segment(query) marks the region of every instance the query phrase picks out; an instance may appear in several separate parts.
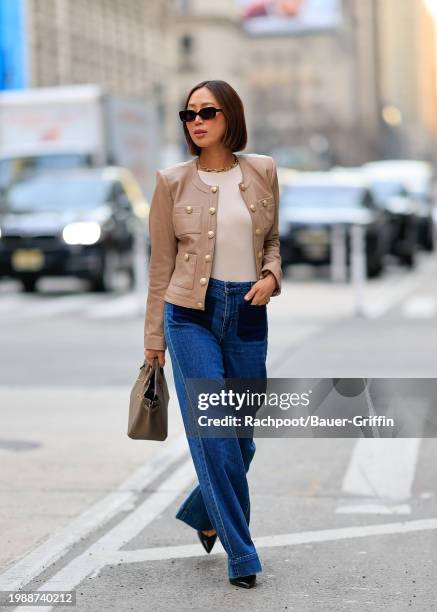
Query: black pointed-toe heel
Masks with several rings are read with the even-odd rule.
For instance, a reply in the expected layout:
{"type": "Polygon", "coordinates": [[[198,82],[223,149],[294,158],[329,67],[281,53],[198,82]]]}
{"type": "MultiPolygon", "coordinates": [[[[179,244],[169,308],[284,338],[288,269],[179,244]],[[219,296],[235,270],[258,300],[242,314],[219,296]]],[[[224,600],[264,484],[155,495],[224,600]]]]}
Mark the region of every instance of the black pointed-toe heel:
{"type": "Polygon", "coordinates": [[[217,538],[217,533],[211,536],[209,536],[205,534],[200,530],[197,531],[197,532],[199,539],[207,553],[210,553],[214,545],[217,538]]]}
{"type": "Polygon", "coordinates": [[[255,586],[256,582],[256,574],[252,574],[254,575],[242,576],[234,578],[229,578],[230,583],[236,586],[242,587],[245,588],[252,588],[255,586]]]}

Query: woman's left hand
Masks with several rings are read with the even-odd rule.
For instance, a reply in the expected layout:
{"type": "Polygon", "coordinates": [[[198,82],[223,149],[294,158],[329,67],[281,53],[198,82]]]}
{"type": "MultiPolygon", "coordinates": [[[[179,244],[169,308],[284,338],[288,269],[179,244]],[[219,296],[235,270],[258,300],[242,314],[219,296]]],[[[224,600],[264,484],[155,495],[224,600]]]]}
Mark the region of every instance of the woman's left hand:
{"type": "Polygon", "coordinates": [[[244,297],[245,300],[250,301],[252,297],[251,305],[263,305],[267,304],[270,300],[271,295],[276,287],[276,281],[275,276],[270,271],[264,278],[259,280],[253,285],[249,291],[244,297]]]}

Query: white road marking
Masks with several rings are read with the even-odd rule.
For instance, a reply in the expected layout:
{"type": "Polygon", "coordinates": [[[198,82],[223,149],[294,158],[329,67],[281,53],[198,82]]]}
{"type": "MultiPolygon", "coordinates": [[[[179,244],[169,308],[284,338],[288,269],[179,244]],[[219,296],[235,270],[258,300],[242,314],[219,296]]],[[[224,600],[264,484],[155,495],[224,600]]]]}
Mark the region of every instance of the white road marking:
{"type": "MultiPolygon", "coordinates": [[[[194,483],[197,479],[191,457],[165,480],[161,484],[156,491],[152,494],[131,513],[126,516],[123,520],[80,555],[71,561],[56,574],[37,589],[38,591],[51,590],[72,590],[80,584],[86,577],[91,575],[95,576],[115,553],[122,554],[119,549],[128,543],[135,537],[174,501],[186,488],[194,483]]],[[[30,607],[19,607],[19,612],[33,612],[30,607]]],[[[39,611],[49,612],[53,606],[39,607],[39,611]]],[[[12,586],[2,590],[13,590],[12,586]]]]}
{"type": "Polygon", "coordinates": [[[26,307],[33,302],[33,298],[25,294],[17,294],[11,295],[0,295],[0,313],[6,313],[15,312],[17,308],[26,307]]]}
{"type": "Polygon", "coordinates": [[[373,299],[371,304],[367,303],[365,307],[365,317],[372,319],[381,317],[389,310],[398,304],[411,293],[417,287],[421,285],[436,268],[436,258],[432,257],[428,259],[423,259],[420,263],[417,271],[412,276],[408,276],[388,289],[383,284],[381,287],[382,297],[379,301],[373,299]]]}
{"type": "MultiPolygon", "coordinates": [[[[86,577],[95,577],[105,565],[115,562],[123,563],[195,556],[204,554],[199,548],[199,544],[182,546],[165,547],[128,551],[120,549],[129,543],[159,515],[190,485],[197,480],[191,457],[158,486],[157,490],[129,514],[124,519],[81,554],[68,563],[52,577],[39,587],[39,591],[52,590],[73,591],[86,577]]],[[[437,529],[437,518],[413,521],[374,525],[319,530],[268,536],[254,538],[254,542],[257,547],[281,547],[307,543],[324,542],[351,538],[404,533],[427,530],[437,529]]],[[[363,439],[379,452],[384,449],[383,457],[387,455],[396,455],[395,459],[400,460],[394,450],[400,451],[399,442],[409,442],[409,439],[363,439]]],[[[211,554],[224,553],[223,548],[219,542],[211,554]]],[[[4,581],[0,586],[4,590],[10,590],[15,587],[4,581]]],[[[30,606],[17,608],[17,612],[32,612],[30,606]]],[[[130,483],[130,488],[144,482],[141,479],[130,483]]],[[[38,609],[48,612],[54,608],[49,606],[38,609]]],[[[392,492],[399,494],[399,482],[392,492]]],[[[20,576],[21,580],[16,580],[22,585],[28,582],[20,576]]],[[[410,459],[406,464],[412,472],[410,459]]],[[[158,474],[155,467],[153,477],[158,474]]],[[[404,445],[403,453],[408,452],[404,445]]],[[[380,470],[384,467],[379,464],[380,470]]],[[[386,466],[391,463],[386,461],[386,466]]]]}
{"type": "Polygon", "coordinates": [[[402,306],[402,315],[408,318],[431,318],[435,316],[437,312],[437,303],[436,298],[431,295],[427,295],[423,295],[413,296],[402,306]]]}
{"type": "MultiPolygon", "coordinates": [[[[437,518],[368,525],[298,532],[268,536],[253,537],[253,542],[257,548],[281,547],[312,543],[317,543],[354,538],[408,533],[418,531],[433,530],[437,529],[437,518]]],[[[146,549],[119,551],[109,556],[108,563],[134,563],[170,559],[203,556],[205,553],[198,543],[191,545],[182,545],[166,547],[157,547],[146,549]]],[[[226,553],[218,539],[210,555],[226,553]]]]}
{"type": "MultiPolygon", "coordinates": [[[[126,537],[131,538],[145,526],[141,522],[145,518],[149,524],[158,512],[162,512],[169,501],[168,497],[172,494],[170,490],[167,494],[157,492],[150,508],[138,508],[139,513],[131,527],[129,516],[111,532],[60,571],[51,579],[41,586],[38,590],[73,590],[86,576],[95,577],[104,565],[115,563],[133,563],[202,556],[205,555],[199,544],[132,550],[114,550],[115,545],[119,548],[127,543],[126,537]],[[152,516],[148,516],[148,510],[152,510],[152,516]]],[[[257,548],[281,547],[375,536],[400,534],[437,529],[437,518],[362,526],[357,526],[256,537],[252,539],[257,548]]],[[[216,545],[209,555],[224,554],[225,552],[218,539],[216,545]]],[[[188,462],[176,474],[185,478],[189,475],[184,468],[192,463],[188,462]]],[[[25,607],[13,608],[18,612],[33,612],[33,606],[25,607]]],[[[53,607],[37,607],[41,612],[50,612],[53,607]]],[[[148,505],[147,500],[144,505],[148,505]]]]}
{"type": "Polygon", "coordinates": [[[356,443],[342,483],[342,492],[354,496],[364,496],[368,501],[358,503],[355,497],[347,503],[338,507],[335,512],[342,513],[363,512],[367,505],[367,513],[410,513],[410,508],[406,503],[410,498],[421,438],[360,438],[356,443]]]}
{"type": "Polygon", "coordinates": [[[385,500],[383,504],[379,503],[375,503],[375,498],[364,499],[360,498],[353,503],[350,499],[343,505],[338,506],[335,513],[346,514],[381,514],[400,515],[411,514],[411,508],[409,504],[391,504],[389,500],[385,500]]]}
{"type": "Polygon", "coordinates": [[[0,575],[0,590],[16,590],[23,587],[44,570],[43,569],[63,556],[75,544],[82,538],[90,534],[120,512],[132,506],[141,491],[175,462],[189,453],[185,434],[181,434],[171,443],[160,449],[152,459],[138,469],[112,492],[92,506],[73,521],[37,548],[31,551],[0,575]]]}

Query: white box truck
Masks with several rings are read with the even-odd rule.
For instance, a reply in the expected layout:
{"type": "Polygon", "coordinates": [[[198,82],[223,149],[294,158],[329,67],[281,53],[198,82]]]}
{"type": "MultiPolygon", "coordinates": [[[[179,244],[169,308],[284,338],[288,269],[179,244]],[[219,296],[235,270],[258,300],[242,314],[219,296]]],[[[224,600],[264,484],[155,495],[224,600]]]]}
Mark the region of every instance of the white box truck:
{"type": "Polygon", "coordinates": [[[6,91],[0,93],[0,187],[4,188],[22,172],[51,168],[116,165],[130,169],[138,180],[145,194],[149,196],[152,190],[156,172],[160,163],[160,128],[157,102],[115,96],[96,84],[85,84],[6,91]]]}

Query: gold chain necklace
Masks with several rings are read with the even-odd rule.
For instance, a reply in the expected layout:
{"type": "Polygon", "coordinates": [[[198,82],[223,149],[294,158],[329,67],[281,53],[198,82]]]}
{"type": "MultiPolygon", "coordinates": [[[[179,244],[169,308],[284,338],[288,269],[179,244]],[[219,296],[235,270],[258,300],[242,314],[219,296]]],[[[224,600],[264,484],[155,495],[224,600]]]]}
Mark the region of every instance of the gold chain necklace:
{"type": "Polygon", "coordinates": [[[213,169],[204,167],[199,164],[199,160],[197,160],[197,168],[203,171],[210,172],[220,172],[227,171],[233,168],[239,164],[238,158],[234,154],[234,162],[230,165],[226,167],[219,169],[213,169]]]}

